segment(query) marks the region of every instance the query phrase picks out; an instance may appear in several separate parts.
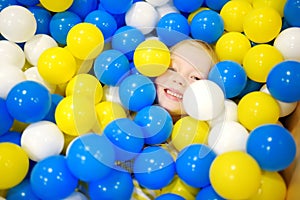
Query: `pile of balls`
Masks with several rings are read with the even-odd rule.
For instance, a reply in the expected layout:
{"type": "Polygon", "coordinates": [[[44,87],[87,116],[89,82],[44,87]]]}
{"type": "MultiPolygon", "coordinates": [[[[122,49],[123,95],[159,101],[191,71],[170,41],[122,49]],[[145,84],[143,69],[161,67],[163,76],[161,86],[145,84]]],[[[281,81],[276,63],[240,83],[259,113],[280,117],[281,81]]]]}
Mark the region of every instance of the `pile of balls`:
{"type": "Polygon", "coordinates": [[[300,22],[299,18],[300,2],[295,0],[160,0],[1,0],[0,6],[0,195],[7,199],[66,199],[70,200],[99,199],[227,199],[276,200],[285,199],[287,187],[280,173],[294,161],[296,154],[296,144],[291,133],[279,122],[294,111],[300,98],[300,22]],[[156,91],[153,79],[166,71],[170,64],[170,47],[185,39],[203,40],[213,47],[220,61],[211,70],[207,80],[196,81],[187,88],[183,96],[183,106],[187,114],[173,124],[171,114],[155,103],[156,91]]]}

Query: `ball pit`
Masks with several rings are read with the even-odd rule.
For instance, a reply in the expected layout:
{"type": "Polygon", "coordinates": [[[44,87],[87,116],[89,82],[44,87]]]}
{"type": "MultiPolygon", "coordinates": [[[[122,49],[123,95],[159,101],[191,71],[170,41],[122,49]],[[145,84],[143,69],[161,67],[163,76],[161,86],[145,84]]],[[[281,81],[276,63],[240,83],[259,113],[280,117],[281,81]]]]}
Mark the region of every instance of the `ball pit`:
{"type": "MultiPolygon", "coordinates": [[[[299,9],[299,2],[295,0],[234,0],[192,0],[187,3],[182,0],[113,0],[2,0],[0,7],[0,198],[13,199],[121,199],[210,199],[291,200],[300,198],[288,184],[291,177],[285,176],[285,171],[296,165],[297,155],[297,139],[292,135],[299,127],[286,128],[290,118],[299,109],[300,65],[299,20],[296,16],[299,9]],[[181,103],[182,114],[179,118],[158,104],[155,79],[168,71],[184,73],[173,69],[173,46],[183,40],[189,39],[205,41],[215,51],[218,61],[212,65],[206,80],[192,75],[193,82],[186,85],[182,94],[167,89],[171,97],[181,103]]],[[[294,121],[299,124],[299,116],[295,115],[294,121]]]]}

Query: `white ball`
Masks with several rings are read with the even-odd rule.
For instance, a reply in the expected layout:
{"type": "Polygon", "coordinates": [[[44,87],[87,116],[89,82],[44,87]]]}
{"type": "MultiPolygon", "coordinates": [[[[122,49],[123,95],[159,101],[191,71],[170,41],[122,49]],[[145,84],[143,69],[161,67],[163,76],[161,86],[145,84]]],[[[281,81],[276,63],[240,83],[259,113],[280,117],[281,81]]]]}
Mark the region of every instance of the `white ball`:
{"type": "MultiPolygon", "coordinates": [[[[284,117],[290,114],[296,109],[297,105],[298,102],[291,102],[291,103],[279,101],[280,100],[275,99],[277,102],[279,106],[280,110],[280,115],[278,116],[283,117],[284,117]]],[[[268,94],[271,95],[265,83],[261,88],[260,91],[268,94]]]]}
{"type": "Polygon", "coordinates": [[[75,192],[77,191],[74,192],[69,196],[63,199],[64,200],[88,200],[88,198],[83,194],[79,192],[75,192]]]}
{"type": "Polygon", "coordinates": [[[146,0],[146,2],[147,2],[153,6],[156,7],[157,6],[161,6],[166,4],[170,1],[168,0],[146,0]]]}
{"type": "Polygon", "coordinates": [[[218,116],[223,111],[224,107],[224,102],[225,98],[222,89],[215,83],[209,80],[199,80],[194,82],[188,86],[183,95],[183,107],[187,114],[196,119],[205,121],[210,120],[218,116]]]}
{"type": "Polygon", "coordinates": [[[52,122],[48,121],[38,121],[40,122],[33,123],[26,127],[22,134],[21,139],[21,146],[25,151],[30,159],[34,161],[39,161],[47,157],[54,155],[59,155],[63,149],[64,143],[64,138],[63,134],[56,124],[52,122]]]}
{"type": "Polygon", "coordinates": [[[17,67],[13,66],[0,66],[0,97],[4,99],[6,99],[7,96],[10,90],[17,84],[21,82],[27,80],[23,71],[17,67]]]}
{"type": "Polygon", "coordinates": [[[300,61],[300,53],[299,55],[300,49],[300,27],[292,27],[285,29],[278,35],[274,41],[274,47],[279,50],[282,54],[285,60],[293,60],[300,61]]]}
{"type": "Polygon", "coordinates": [[[13,42],[5,40],[1,40],[0,43],[0,66],[6,65],[15,66],[19,68],[20,69],[22,69],[25,63],[25,56],[23,51],[20,46],[19,46],[13,42]]]}
{"type": "Polygon", "coordinates": [[[35,66],[37,65],[38,59],[40,56],[45,50],[49,48],[58,46],[57,42],[51,37],[49,35],[43,34],[38,34],[34,36],[29,40],[25,43],[24,47],[24,51],[27,61],[31,64],[35,66]]]}
{"type": "Polygon", "coordinates": [[[125,19],[126,25],[134,27],[138,29],[144,34],[150,33],[155,28],[159,18],[158,14],[155,8],[150,4],[146,2],[141,1],[133,4],[130,9],[126,12],[125,19]]]}
{"type": "Polygon", "coordinates": [[[41,76],[39,72],[37,67],[35,66],[33,67],[31,67],[27,69],[24,73],[26,77],[27,81],[28,80],[34,81],[40,83],[46,87],[50,93],[54,93],[56,89],[56,85],[46,82],[41,76]]]}
{"type": "Polygon", "coordinates": [[[9,6],[3,9],[0,13],[0,32],[3,36],[5,38],[8,40],[13,41],[19,43],[25,42],[35,35],[35,33],[37,28],[37,24],[36,20],[34,16],[29,10],[22,6],[14,5],[13,6],[9,6]]]}
{"type": "Polygon", "coordinates": [[[170,2],[168,3],[158,7],[156,7],[157,13],[158,11],[159,19],[166,15],[166,14],[173,13],[179,13],[180,11],[174,6],[172,2],[170,2]]]}
{"type": "Polygon", "coordinates": [[[224,103],[225,108],[221,113],[220,115],[219,115],[215,118],[209,121],[208,122],[210,126],[211,127],[212,127],[218,123],[225,121],[238,121],[237,112],[237,104],[233,101],[229,99],[225,99],[225,105],[224,103]]]}
{"type": "Polygon", "coordinates": [[[246,145],[249,134],[245,127],[243,127],[240,123],[233,121],[225,121],[217,124],[210,130],[208,137],[208,144],[213,150],[217,155],[230,151],[245,151],[246,149],[246,145]]]}

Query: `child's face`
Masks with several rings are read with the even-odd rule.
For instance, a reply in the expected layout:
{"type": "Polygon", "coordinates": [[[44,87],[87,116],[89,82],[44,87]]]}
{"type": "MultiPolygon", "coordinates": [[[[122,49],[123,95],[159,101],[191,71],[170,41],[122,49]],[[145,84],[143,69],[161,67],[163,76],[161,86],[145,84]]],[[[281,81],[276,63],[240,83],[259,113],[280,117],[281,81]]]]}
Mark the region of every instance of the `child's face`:
{"type": "MultiPolygon", "coordinates": [[[[170,112],[171,116],[185,114],[183,109],[182,102],[183,94],[186,88],[192,83],[198,80],[207,78],[208,72],[211,66],[211,60],[204,51],[202,55],[198,55],[199,61],[201,61],[201,67],[195,67],[195,63],[192,63],[188,60],[183,58],[178,55],[171,55],[171,65],[167,71],[163,74],[155,79],[155,81],[157,92],[157,96],[158,104],[163,107],[170,112]]],[[[196,64],[199,66],[199,63],[196,64]]]]}

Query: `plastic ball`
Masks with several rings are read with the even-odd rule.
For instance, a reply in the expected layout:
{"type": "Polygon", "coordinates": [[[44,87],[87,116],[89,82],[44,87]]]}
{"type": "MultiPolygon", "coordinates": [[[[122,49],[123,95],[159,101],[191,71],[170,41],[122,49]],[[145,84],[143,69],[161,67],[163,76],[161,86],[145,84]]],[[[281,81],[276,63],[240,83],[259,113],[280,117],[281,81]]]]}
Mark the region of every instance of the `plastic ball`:
{"type": "Polygon", "coordinates": [[[300,8],[300,2],[296,0],[287,0],[284,5],[284,7],[283,11],[284,17],[288,24],[294,27],[299,27],[300,25],[299,19],[296,17],[299,12],[300,8]]]}
{"type": "Polygon", "coordinates": [[[249,39],[250,40],[256,43],[266,43],[272,41],[280,32],[282,25],[282,21],[281,17],[277,11],[272,8],[268,7],[263,7],[261,8],[257,8],[250,11],[245,18],[243,24],[243,30],[245,34],[249,39]]]}
{"type": "Polygon", "coordinates": [[[73,56],[67,49],[60,47],[52,47],[47,49],[42,53],[38,59],[38,65],[37,63],[38,70],[43,79],[48,82],[54,84],[60,84],[68,82],[75,74],[76,72],[76,62],[73,56]]]}
{"type": "Polygon", "coordinates": [[[220,11],[225,5],[228,1],[231,1],[229,0],[204,0],[204,5],[205,5],[209,8],[216,11],[220,11]]]}
{"type": "MultiPolygon", "coordinates": [[[[160,19],[167,14],[172,13],[179,13],[178,9],[174,6],[172,1],[168,1],[168,3],[164,4],[165,5],[155,7],[157,12],[158,12],[159,18],[160,19]]],[[[162,2],[164,1],[160,1],[158,2],[162,2]]]]}
{"type": "Polygon", "coordinates": [[[128,118],[120,118],[114,120],[106,126],[104,130],[103,129],[103,134],[108,138],[110,142],[114,145],[116,153],[116,160],[121,161],[123,161],[130,160],[141,152],[144,145],[144,138],[143,133],[141,127],[136,124],[135,122],[128,118]]]}
{"type": "Polygon", "coordinates": [[[87,196],[81,192],[76,191],[75,190],[72,194],[62,200],[88,200],[87,196]]]}
{"type": "Polygon", "coordinates": [[[216,43],[215,50],[218,57],[220,61],[229,60],[234,61],[242,65],[243,59],[245,55],[251,47],[251,44],[247,37],[243,34],[238,32],[228,32],[221,36],[217,42],[216,43]]]}
{"type": "Polygon", "coordinates": [[[259,91],[260,89],[263,85],[263,83],[256,82],[248,78],[247,77],[247,82],[245,87],[238,97],[239,98],[241,99],[242,97],[251,92],[255,91],[259,91]]]}
{"type": "Polygon", "coordinates": [[[191,35],[194,39],[198,39],[206,42],[210,44],[212,44],[216,42],[222,35],[224,31],[224,22],[220,14],[215,11],[211,10],[204,10],[195,15],[190,24],[191,31],[191,35]]]}
{"type": "Polygon", "coordinates": [[[65,12],[61,12],[54,14],[50,21],[49,26],[49,30],[51,35],[56,41],[58,43],[62,45],[66,45],[66,42],[67,36],[71,28],[78,24],[82,22],[81,18],[76,14],[70,11],[63,11],[65,12]]]}
{"type": "Polygon", "coordinates": [[[274,66],[283,61],[283,57],[280,51],[275,48],[275,47],[268,44],[258,44],[250,49],[245,55],[243,61],[243,66],[249,78],[257,82],[262,82],[262,83],[266,82],[268,74],[274,66]]]}
{"type": "Polygon", "coordinates": [[[229,32],[233,31],[238,32],[243,32],[243,22],[247,14],[252,10],[252,6],[249,2],[245,1],[227,1],[220,11],[220,14],[224,21],[224,29],[229,32]]]}
{"type": "Polygon", "coordinates": [[[226,152],[233,151],[244,151],[246,150],[246,146],[247,140],[249,135],[247,129],[240,124],[240,123],[233,121],[225,121],[217,124],[210,130],[208,138],[208,144],[211,149],[218,155],[219,155],[226,152]]]}
{"type": "Polygon", "coordinates": [[[280,0],[253,0],[252,4],[254,9],[264,7],[270,7],[274,9],[279,13],[281,17],[283,17],[283,13],[284,9],[285,6],[287,1],[285,0],[284,1],[280,0]]]}
{"type": "Polygon", "coordinates": [[[24,46],[24,52],[27,60],[31,65],[36,66],[38,62],[38,60],[41,54],[47,49],[53,47],[57,47],[58,45],[56,41],[50,36],[45,34],[36,34],[36,35],[26,42],[24,46]]]}
{"type": "Polygon", "coordinates": [[[293,161],[296,155],[296,144],[294,139],[289,131],[283,127],[279,125],[275,124],[265,124],[258,127],[251,131],[247,143],[247,153],[251,155],[258,163],[263,170],[272,171],[279,171],[284,169],[288,167],[293,161]]]}
{"type": "Polygon", "coordinates": [[[28,179],[24,179],[21,183],[10,189],[8,191],[6,195],[6,198],[10,200],[24,200],[28,199],[33,200],[38,200],[40,199],[36,196],[31,188],[31,187],[30,183],[28,179]]]}
{"type": "Polygon", "coordinates": [[[72,5],[73,1],[74,0],[67,0],[63,1],[59,0],[40,0],[41,5],[48,10],[54,12],[62,12],[67,10],[72,5]]]}
{"type": "Polygon", "coordinates": [[[1,11],[5,8],[9,6],[15,5],[19,5],[20,4],[16,1],[18,0],[2,0],[0,3],[0,11],[1,11]]]}
{"type": "Polygon", "coordinates": [[[176,200],[184,200],[184,198],[176,194],[170,193],[165,193],[167,194],[163,194],[156,197],[155,200],[171,200],[169,199],[176,200]]]}
{"type": "Polygon", "coordinates": [[[100,10],[96,10],[87,14],[87,15],[84,20],[85,22],[93,24],[97,26],[101,31],[104,37],[105,42],[106,41],[110,41],[111,38],[117,29],[117,23],[115,19],[110,13],[100,10]]]}
{"type": "Polygon", "coordinates": [[[284,180],[278,172],[263,171],[262,174],[261,182],[261,186],[257,193],[257,194],[250,198],[250,200],[258,200],[271,199],[278,200],[285,199],[287,192],[287,188],[286,184],[284,180]]]}
{"type": "Polygon", "coordinates": [[[121,51],[122,53],[126,55],[126,56],[130,61],[133,60],[133,55],[136,48],[139,44],[145,40],[145,36],[143,34],[139,29],[129,26],[123,26],[116,31],[112,37],[112,41],[111,41],[113,49],[121,51]]]}
{"type": "Polygon", "coordinates": [[[5,67],[6,65],[10,66],[14,66],[20,69],[22,69],[25,63],[25,55],[21,47],[19,46],[15,43],[10,41],[4,40],[0,40],[0,61],[1,67],[5,67]]]}
{"type": "Polygon", "coordinates": [[[183,103],[184,109],[188,115],[196,119],[205,121],[210,120],[216,117],[221,113],[224,108],[224,98],[225,100],[224,94],[221,88],[215,83],[209,80],[198,80],[187,87],[183,95],[183,103]]]}
{"type": "Polygon", "coordinates": [[[126,56],[121,52],[117,50],[111,49],[103,51],[95,60],[94,65],[94,72],[98,80],[105,85],[114,86],[118,85],[129,73],[130,69],[129,64],[129,62],[126,56]]]}
{"type": "Polygon", "coordinates": [[[75,13],[83,19],[90,13],[97,9],[98,3],[98,1],[96,0],[73,0],[73,2],[71,6],[68,10],[75,13]]]}
{"type": "Polygon", "coordinates": [[[88,189],[89,187],[88,193],[91,199],[109,199],[116,200],[120,199],[121,196],[123,200],[124,199],[130,199],[132,195],[134,187],[132,179],[130,173],[121,169],[115,169],[110,175],[102,179],[97,179],[99,180],[89,182],[88,185],[88,189]]]}
{"type": "Polygon", "coordinates": [[[102,98],[103,94],[103,89],[101,84],[97,79],[97,78],[90,74],[79,74],[75,76],[67,83],[66,90],[65,89],[66,95],[66,96],[77,95],[82,95],[88,97],[86,98],[94,99],[94,104],[96,104],[100,102],[102,98]]]}
{"type": "Polygon", "coordinates": [[[101,3],[104,9],[111,13],[116,14],[121,14],[126,12],[132,5],[132,0],[117,0],[113,1],[107,0],[102,0],[101,3]]]}
{"type": "Polygon", "coordinates": [[[186,147],[180,151],[177,157],[176,162],[176,170],[178,175],[184,182],[193,187],[199,188],[204,187],[210,185],[209,174],[209,169],[213,160],[214,160],[216,156],[212,149],[207,146],[203,144],[193,144],[186,147]]]}
{"type": "Polygon", "coordinates": [[[165,72],[168,68],[171,60],[170,57],[170,52],[167,46],[162,42],[158,40],[146,40],[139,44],[135,50],[133,59],[136,69],[142,74],[146,76],[152,77],[156,77],[159,76],[165,72]]]}
{"type": "Polygon", "coordinates": [[[201,7],[204,1],[205,0],[193,0],[189,1],[189,3],[184,2],[186,1],[180,0],[174,0],[173,2],[175,7],[180,11],[188,13],[192,12],[201,7]]]}
{"type": "Polygon", "coordinates": [[[101,30],[94,25],[89,23],[84,22],[82,23],[77,24],[71,28],[67,36],[67,44],[68,48],[75,57],[83,60],[88,59],[93,59],[97,57],[102,51],[104,46],[104,38],[102,33],[101,30]]]}
{"type": "Polygon", "coordinates": [[[189,38],[190,31],[190,27],[188,22],[187,20],[182,14],[178,13],[169,13],[160,18],[156,26],[157,26],[156,31],[157,35],[162,42],[168,46],[172,46],[181,41],[182,40],[189,38]]]}
{"type": "Polygon", "coordinates": [[[210,185],[211,186],[207,186],[203,188],[201,188],[200,192],[197,194],[196,199],[197,200],[225,200],[225,199],[218,195],[212,186],[210,185]]]}
{"type": "Polygon", "coordinates": [[[155,27],[159,19],[158,13],[152,5],[146,2],[140,1],[142,2],[138,2],[134,3],[126,13],[125,18],[126,25],[134,27],[140,30],[143,34],[147,34],[154,30],[155,27]]]}
{"type": "Polygon", "coordinates": [[[299,88],[300,80],[300,62],[296,61],[291,61],[287,60],[282,62],[278,64],[272,69],[268,75],[267,80],[267,87],[271,95],[276,99],[285,102],[289,103],[299,101],[300,99],[300,93],[298,89],[296,88],[299,88]]]}
{"type": "Polygon", "coordinates": [[[143,131],[145,140],[145,144],[151,145],[154,144],[160,144],[164,142],[170,137],[173,126],[173,123],[171,115],[163,108],[159,106],[153,105],[154,106],[149,106],[142,109],[137,112],[134,118],[134,122],[141,126],[143,131]]]}
{"type": "Polygon", "coordinates": [[[60,130],[69,135],[76,136],[84,134],[91,130],[94,125],[96,121],[95,107],[94,106],[93,100],[87,98],[87,97],[80,95],[71,95],[73,96],[68,96],[61,100],[57,106],[55,112],[55,118],[57,125],[60,129],[60,130]]]}
{"type": "Polygon", "coordinates": [[[135,178],[141,186],[150,189],[156,189],[154,190],[160,189],[166,186],[170,183],[173,178],[175,174],[175,163],[172,157],[169,152],[162,148],[157,146],[150,146],[146,148],[135,158],[133,168],[134,176],[135,178]]]}
{"type": "Polygon", "coordinates": [[[217,156],[211,165],[210,172],[210,176],[211,184],[214,189],[222,198],[227,199],[247,199],[255,195],[258,190],[260,186],[261,180],[261,171],[257,163],[254,158],[244,152],[238,151],[231,151],[217,156]]]}
{"type": "Polygon", "coordinates": [[[227,99],[235,97],[239,95],[246,85],[247,81],[247,75],[243,67],[238,63],[234,61],[231,61],[227,60],[225,61],[221,61],[216,64],[210,71],[208,75],[208,80],[210,80],[216,83],[223,91],[227,99]]]}
{"type": "Polygon", "coordinates": [[[300,51],[300,27],[292,27],[285,29],[279,33],[279,35],[275,38],[273,46],[280,51],[283,56],[285,60],[292,60],[299,61],[300,63],[300,57],[298,53],[296,53],[300,51]]]}
{"type": "Polygon", "coordinates": [[[78,179],[74,176],[72,174],[67,165],[67,162],[65,157],[61,155],[54,155],[56,156],[51,156],[44,159],[40,161],[33,167],[30,178],[30,183],[33,191],[39,198],[44,199],[61,199],[69,196],[76,188],[78,183],[78,179]]]}
{"type": "Polygon", "coordinates": [[[1,135],[0,136],[0,143],[7,142],[15,144],[19,146],[21,146],[21,134],[20,132],[12,131],[7,131],[7,132],[1,135]]]}
{"type": "Polygon", "coordinates": [[[29,167],[29,161],[27,155],[23,149],[19,146],[15,144],[7,142],[2,142],[4,143],[0,143],[0,164],[0,174],[1,178],[0,183],[0,189],[8,189],[13,187],[19,184],[25,177],[28,171],[29,167]]]}
{"type": "Polygon", "coordinates": [[[94,59],[84,60],[79,59],[75,57],[74,57],[76,61],[77,70],[76,74],[82,74],[86,73],[86,74],[91,72],[92,66],[93,68],[94,59]]]}
{"type": "Polygon", "coordinates": [[[44,8],[39,6],[32,6],[27,9],[33,14],[35,19],[36,19],[37,27],[35,34],[47,34],[47,36],[50,32],[49,31],[49,27],[52,16],[51,12],[50,12],[44,8]]]}
{"type": "Polygon", "coordinates": [[[276,101],[272,96],[263,92],[257,91],[249,93],[242,98],[238,104],[238,119],[241,124],[249,130],[252,130],[257,127],[264,124],[269,123],[275,123],[279,120],[280,109],[277,102],[276,101]]]}
{"type": "Polygon", "coordinates": [[[115,158],[115,153],[113,145],[110,143],[104,135],[100,135],[93,133],[89,133],[76,138],[69,144],[66,155],[67,163],[68,167],[74,176],[83,181],[88,182],[97,180],[102,179],[112,173],[112,170],[114,166],[115,158]]]}
{"type": "Polygon", "coordinates": [[[156,90],[153,82],[147,77],[142,75],[134,74],[125,78],[121,83],[119,87],[119,93],[121,102],[124,107],[132,111],[138,111],[147,106],[149,106],[153,104],[156,96],[156,90]]]}
{"type": "Polygon", "coordinates": [[[0,32],[3,37],[11,41],[20,43],[25,42],[31,38],[35,33],[37,28],[37,24],[36,20],[33,15],[27,8],[20,6],[16,5],[12,5],[5,8],[1,11],[0,18],[0,32]]]}
{"type": "Polygon", "coordinates": [[[0,136],[8,131],[9,131],[13,124],[14,120],[14,119],[9,112],[7,107],[5,99],[0,98],[0,122],[1,120],[0,129],[0,136]]]}
{"type": "Polygon", "coordinates": [[[25,123],[29,123],[36,122],[42,120],[46,116],[50,109],[51,105],[51,96],[48,90],[44,86],[39,83],[32,81],[24,81],[19,83],[12,88],[8,94],[6,101],[7,108],[12,117],[15,119],[25,123]]]}
{"type": "Polygon", "coordinates": [[[187,146],[197,143],[200,144],[207,144],[207,140],[209,131],[209,127],[207,123],[204,121],[200,121],[193,118],[189,116],[187,116],[180,118],[174,125],[171,135],[171,142],[174,147],[179,151],[180,151],[187,146]]]}
{"type": "Polygon", "coordinates": [[[56,123],[55,118],[55,114],[56,108],[58,104],[64,97],[61,95],[57,94],[53,93],[55,94],[51,94],[51,100],[52,98],[51,107],[48,113],[44,119],[42,120],[50,121],[54,123],[56,123]]]}

